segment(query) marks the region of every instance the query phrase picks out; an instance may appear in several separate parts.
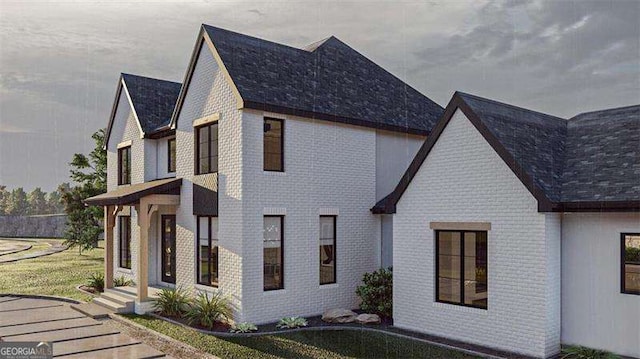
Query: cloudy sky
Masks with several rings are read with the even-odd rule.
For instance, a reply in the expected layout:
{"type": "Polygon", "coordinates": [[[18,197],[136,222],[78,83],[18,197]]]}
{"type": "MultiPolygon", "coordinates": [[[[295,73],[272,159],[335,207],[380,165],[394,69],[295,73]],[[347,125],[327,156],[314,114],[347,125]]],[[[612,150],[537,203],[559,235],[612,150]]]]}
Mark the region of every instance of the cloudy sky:
{"type": "Polygon", "coordinates": [[[299,47],[333,34],[443,106],[456,89],[565,117],[585,111],[640,103],[640,1],[512,1],[258,1],[247,2],[215,1],[112,1],[106,2],[3,0],[0,4],[0,184],[29,190],[37,186],[49,191],[68,178],[68,163],[73,153],[89,151],[93,145],[90,134],[107,123],[119,73],[126,72],[176,81],[182,81],[200,24],[204,23],[299,47]]]}

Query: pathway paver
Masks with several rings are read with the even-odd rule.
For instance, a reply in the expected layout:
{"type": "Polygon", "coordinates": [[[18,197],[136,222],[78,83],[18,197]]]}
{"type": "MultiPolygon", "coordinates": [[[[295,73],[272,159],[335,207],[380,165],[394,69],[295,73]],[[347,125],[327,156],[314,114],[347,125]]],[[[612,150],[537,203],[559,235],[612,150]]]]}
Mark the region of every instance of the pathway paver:
{"type": "Polygon", "coordinates": [[[64,329],[60,330],[37,333],[14,336],[7,338],[7,340],[14,341],[41,341],[58,342],[68,340],[95,337],[119,333],[119,331],[100,325],[98,326],[90,327],[90,331],[83,327],[81,328],[64,329]]]}
{"type": "MultiPolygon", "coordinates": [[[[47,322],[3,327],[0,328],[0,340],[4,337],[9,337],[7,340],[13,340],[9,336],[28,334],[50,331],[83,327],[98,325],[101,325],[101,323],[90,318],[82,317],[84,318],[79,318],[63,320],[59,320],[47,322]]],[[[91,330],[91,328],[84,328],[87,330],[91,330]]]]}
{"type": "Polygon", "coordinates": [[[63,306],[63,303],[57,301],[38,299],[27,298],[23,298],[20,300],[16,301],[0,302],[0,312],[12,311],[17,310],[26,310],[30,309],[52,307],[59,306],[63,306]]]}
{"type": "Polygon", "coordinates": [[[94,351],[111,348],[126,346],[136,344],[140,344],[141,342],[122,334],[112,334],[103,336],[66,341],[53,344],[53,352],[54,356],[71,355],[69,354],[85,353],[88,357],[94,351]]]}
{"type": "Polygon", "coordinates": [[[162,358],[166,356],[163,353],[145,344],[137,344],[135,345],[106,349],[98,351],[86,353],[74,354],[66,356],[55,357],[57,358],[66,359],[111,359],[116,358],[141,359],[162,358]]]}
{"type": "Polygon", "coordinates": [[[47,322],[47,321],[85,317],[84,315],[67,307],[64,306],[59,308],[38,308],[27,311],[19,311],[3,312],[0,316],[0,327],[15,325],[20,325],[32,323],[47,322]]]}
{"type": "Polygon", "coordinates": [[[12,301],[20,299],[19,297],[5,296],[0,296],[0,303],[9,302],[7,301],[12,301]]]}

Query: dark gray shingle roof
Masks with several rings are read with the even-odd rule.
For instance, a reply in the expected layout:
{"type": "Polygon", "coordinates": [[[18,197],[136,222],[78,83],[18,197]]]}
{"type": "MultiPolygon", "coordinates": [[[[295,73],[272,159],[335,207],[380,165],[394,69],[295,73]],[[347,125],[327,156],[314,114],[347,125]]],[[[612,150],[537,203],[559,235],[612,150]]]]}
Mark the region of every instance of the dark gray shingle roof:
{"type": "Polygon", "coordinates": [[[126,85],[129,94],[142,128],[145,134],[150,134],[166,126],[170,123],[175,104],[181,89],[181,83],[174,82],[156,79],[123,73],[122,78],[126,85]]]}
{"type": "Polygon", "coordinates": [[[424,143],[395,190],[372,208],[373,213],[394,213],[396,204],[424,161],[456,109],[460,108],[508,165],[538,200],[540,211],[607,210],[640,210],[640,105],[630,106],[580,114],[568,120],[529,110],[456,91],[442,119],[436,126],[432,134],[424,143]]]}
{"type": "Polygon", "coordinates": [[[212,41],[241,96],[246,107],[271,109],[277,112],[282,109],[298,111],[302,115],[315,117],[380,128],[425,134],[431,130],[443,112],[443,108],[333,36],[312,44],[305,49],[299,49],[203,24],[204,29],[212,41]]]}

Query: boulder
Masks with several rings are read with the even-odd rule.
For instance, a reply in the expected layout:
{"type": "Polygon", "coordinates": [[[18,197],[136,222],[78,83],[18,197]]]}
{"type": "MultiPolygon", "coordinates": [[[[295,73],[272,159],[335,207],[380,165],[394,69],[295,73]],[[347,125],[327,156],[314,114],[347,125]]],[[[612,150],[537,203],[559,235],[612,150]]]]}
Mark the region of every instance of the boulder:
{"type": "Polygon", "coordinates": [[[350,323],[355,321],[357,314],[350,310],[337,308],[339,309],[332,309],[325,311],[322,316],[322,320],[326,322],[333,323],[350,323]]]}
{"type": "Polygon", "coordinates": [[[360,314],[355,319],[357,323],[364,324],[378,324],[381,322],[381,318],[376,314],[360,314]]]}

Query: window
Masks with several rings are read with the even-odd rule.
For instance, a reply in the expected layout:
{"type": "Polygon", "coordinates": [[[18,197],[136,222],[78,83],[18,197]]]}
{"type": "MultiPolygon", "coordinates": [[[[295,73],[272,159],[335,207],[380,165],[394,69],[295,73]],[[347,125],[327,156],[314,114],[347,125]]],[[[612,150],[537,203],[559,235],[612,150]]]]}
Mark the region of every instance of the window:
{"type": "Polygon", "coordinates": [[[218,171],[218,122],[213,123],[198,127],[195,129],[196,133],[196,167],[195,165],[196,174],[200,174],[213,173],[218,171]]]}
{"type": "Polygon", "coordinates": [[[263,252],[264,274],[264,290],[284,289],[283,272],[283,236],[282,232],[283,226],[283,216],[264,216],[264,222],[263,241],[264,245],[263,252]]]}
{"type": "Polygon", "coordinates": [[[131,183],[131,148],[129,145],[128,147],[118,148],[118,185],[123,185],[131,183]]]}
{"type": "Polygon", "coordinates": [[[176,140],[177,139],[173,138],[168,140],[168,172],[175,172],[176,170],[176,140]]]}
{"type": "Polygon", "coordinates": [[[623,233],[621,236],[621,289],[622,293],[640,295],[640,233],[623,233]]]}
{"type": "Polygon", "coordinates": [[[320,249],[320,285],[327,284],[336,283],[336,216],[320,216],[319,251],[320,249]]]}
{"type": "Polygon", "coordinates": [[[264,171],[277,171],[282,172],[284,171],[283,144],[283,127],[284,121],[280,119],[266,118],[264,120],[264,142],[263,146],[264,162],[264,171]]]}
{"type": "Polygon", "coordinates": [[[119,216],[119,267],[124,268],[131,269],[131,216],[119,216]]]}
{"type": "Polygon", "coordinates": [[[218,287],[218,261],[219,257],[218,234],[218,217],[198,217],[198,221],[197,236],[198,240],[197,249],[197,272],[198,284],[216,287],[218,287]]]}
{"type": "Polygon", "coordinates": [[[487,269],[487,232],[475,231],[438,231],[436,233],[436,301],[486,309],[488,302],[487,269]]]}

